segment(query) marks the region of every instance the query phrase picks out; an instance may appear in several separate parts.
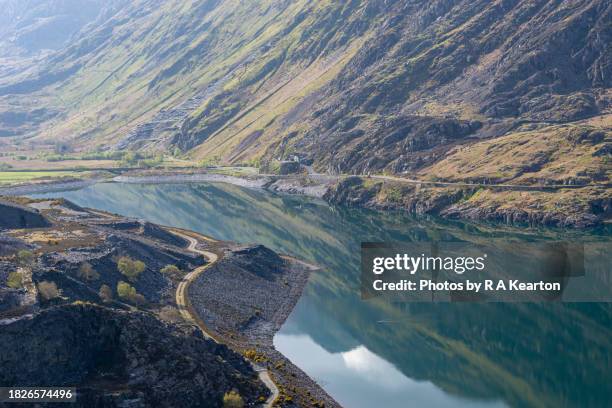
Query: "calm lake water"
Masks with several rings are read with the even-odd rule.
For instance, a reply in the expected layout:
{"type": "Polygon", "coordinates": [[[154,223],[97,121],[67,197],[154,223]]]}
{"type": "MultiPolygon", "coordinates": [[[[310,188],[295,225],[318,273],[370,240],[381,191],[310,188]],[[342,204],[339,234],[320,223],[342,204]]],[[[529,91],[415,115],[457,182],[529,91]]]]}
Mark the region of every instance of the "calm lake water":
{"type": "Polygon", "coordinates": [[[609,239],[609,230],[592,235],[573,232],[535,231],[476,225],[330,206],[318,200],[301,197],[280,195],[221,184],[98,184],[84,189],[44,195],[67,198],[80,205],[105,210],[162,224],[191,229],[220,239],[248,243],[261,243],[277,251],[290,254],[320,265],[322,270],[313,274],[297,306],[275,339],[275,346],[322,386],[345,407],[442,407],[485,406],[548,407],[605,407],[612,399],[612,307],[608,304],[555,304],[549,303],[511,304],[394,304],[377,299],[365,300],[360,299],[360,242],[365,241],[411,242],[432,239],[480,242],[498,238],[526,241],[548,239],[609,239]]]}

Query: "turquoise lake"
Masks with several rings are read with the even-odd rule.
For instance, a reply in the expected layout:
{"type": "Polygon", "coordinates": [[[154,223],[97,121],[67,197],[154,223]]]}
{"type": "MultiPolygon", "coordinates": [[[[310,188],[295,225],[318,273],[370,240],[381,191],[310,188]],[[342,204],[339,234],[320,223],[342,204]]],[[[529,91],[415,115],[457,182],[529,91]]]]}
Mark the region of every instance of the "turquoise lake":
{"type": "Polygon", "coordinates": [[[610,240],[609,230],[584,232],[525,229],[445,221],[438,219],[331,206],[320,200],[303,197],[282,195],[223,184],[132,184],[104,183],[77,190],[36,196],[64,197],[79,205],[104,210],[161,224],[191,229],[216,238],[244,243],[261,243],[279,252],[289,254],[321,266],[321,270],[313,273],[300,301],[275,339],[275,346],[316,381],[341,404],[347,407],[571,407],[600,407],[612,400],[612,307],[606,303],[460,303],[446,304],[386,302],[380,299],[362,300],[360,294],[360,242],[411,242],[434,238],[473,242],[510,238],[517,241],[564,239],[581,240],[610,240]]]}

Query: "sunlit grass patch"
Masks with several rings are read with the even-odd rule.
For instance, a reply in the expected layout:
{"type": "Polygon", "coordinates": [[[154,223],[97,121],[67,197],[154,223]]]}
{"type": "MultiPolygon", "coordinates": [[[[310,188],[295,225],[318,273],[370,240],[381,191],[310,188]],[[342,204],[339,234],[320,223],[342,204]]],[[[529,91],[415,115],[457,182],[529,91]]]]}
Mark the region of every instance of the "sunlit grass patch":
{"type": "Polygon", "coordinates": [[[0,184],[10,184],[30,181],[51,178],[74,177],[79,177],[84,173],[80,173],[68,171],[21,171],[19,172],[0,172],[0,184]]]}

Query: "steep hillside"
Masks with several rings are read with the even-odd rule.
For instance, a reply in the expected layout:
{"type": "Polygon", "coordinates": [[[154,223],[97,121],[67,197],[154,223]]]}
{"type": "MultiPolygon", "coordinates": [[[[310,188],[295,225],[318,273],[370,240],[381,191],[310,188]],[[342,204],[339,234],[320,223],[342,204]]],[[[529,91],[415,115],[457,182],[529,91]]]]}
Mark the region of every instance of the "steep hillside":
{"type": "Polygon", "coordinates": [[[33,67],[0,78],[0,135],[28,138],[33,147],[65,140],[81,151],[128,149],[169,152],[212,162],[255,165],[266,171],[276,168],[278,161],[296,156],[319,172],[360,174],[377,173],[406,174],[437,180],[560,184],[609,184],[610,139],[612,132],[612,27],[612,5],[607,0],[476,0],[396,1],[354,0],[345,2],[311,1],[278,1],[244,2],[233,0],[178,1],[139,0],[120,3],[79,33],[68,44],[33,67]],[[469,151],[479,154],[476,168],[469,151]]]}
{"type": "Polygon", "coordinates": [[[281,155],[291,149],[309,153],[320,168],[358,173],[385,169],[394,172],[410,171],[435,161],[449,148],[470,138],[500,136],[525,123],[555,123],[572,121],[609,112],[611,75],[610,20],[611,7],[608,2],[596,1],[457,1],[399,2],[392,7],[380,10],[382,21],[375,26],[372,37],[318,98],[306,116],[310,125],[307,129],[288,128],[273,155],[281,155]]]}
{"type": "MultiPolygon", "coordinates": [[[[167,148],[174,145],[199,157],[217,158],[231,162],[268,160],[296,153],[313,158],[320,169],[360,172],[385,169],[399,173],[433,162],[451,145],[464,142],[466,138],[499,136],[524,123],[560,123],[610,113],[611,51],[610,4],[602,0],[550,1],[414,1],[406,2],[352,1],[343,3],[294,1],[237,2],[228,0],[184,1],[141,0],[107,10],[106,20],[98,19],[63,49],[41,64],[37,73],[1,86],[0,93],[12,111],[32,112],[26,98],[17,102],[14,94],[30,94],[41,98],[38,105],[58,115],[42,126],[44,137],[88,140],[86,146],[167,148]]],[[[24,133],[40,129],[25,126],[24,133]]]]}
{"type": "MultiPolygon", "coordinates": [[[[48,58],[36,72],[0,87],[5,110],[30,117],[20,123],[3,123],[7,127],[25,126],[18,134],[34,135],[47,140],[67,139],[85,142],[84,148],[96,147],[166,149],[174,143],[185,151],[205,140],[208,131],[220,127],[256,98],[255,91],[268,92],[279,84],[268,80],[271,75],[278,72],[286,54],[297,46],[306,47],[300,38],[309,36],[304,31],[313,25],[321,15],[327,14],[326,6],[308,2],[272,1],[257,2],[219,1],[200,1],[196,2],[141,0],[129,4],[109,19],[85,32],[68,47],[48,58]],[[30,101],[34,94],[39,99],[37,108],[44,106],[56,116],[39,127],[31,127],[34,107],[30,101]],[[181,129],[185,129],[186,136],[181,136],[181,129]]],[[[286,80],[308,70],[306,66],[319,57],[324,47],[322,43],[318,48],[292,59],[293,64],[286,64],[282,74],[286,80]]],[[[320,67],[305,83],[293,88],[294,93],[320,76],[320,67]]],[[[334,65],[339,61],[326,59],[327,65],[334,65]]]]}

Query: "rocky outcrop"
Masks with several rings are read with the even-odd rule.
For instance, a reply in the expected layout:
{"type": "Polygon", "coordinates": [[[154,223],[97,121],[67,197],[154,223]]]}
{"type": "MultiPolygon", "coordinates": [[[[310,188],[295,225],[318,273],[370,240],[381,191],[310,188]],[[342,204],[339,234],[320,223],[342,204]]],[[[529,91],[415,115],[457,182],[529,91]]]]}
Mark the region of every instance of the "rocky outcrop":
{"type": "MultiPolygon", "coordinates": [[[[176,299],[177,287],[185,273],[207,262],[202,255],[184,247],[185,239],[176,239],[169,230],[155,224],[82,208],[64,200],[36,200],[20,197],[13,200],[24,205],[11,207],[29,210],[30,206],[43,209],[51,227],[40,231],[14,230],[0,233],[0,243],[5,242],[0,260],[0,363],[0,383],[9,386],[51,385],[77,387],[79,407],[222,407],[224,394],[237,390],[246,406],[254,406],[267,398],[270,392],[245,358],[219,343],[204,339],[203,332],[180,314],[176,299]],[[119,267],[122,256],[142,263],[142,269],[128,266],[119,267]],[[17,254],[18,249],[30,249],[28,253],[17,254]]],[[[284,302],[274,304],[264,285],[253,299],[267,301],[265,310],[279,327],[298,299],[307,277],[307,271],[299,270],[285,280],[285,261],[272,251],[261,246],[244,246],[215,241],[216,251],[227,250],[232,272],[249,271],[255,285],[264,281],[277,290],[274,294],[284,302]],[[296,282],[288,295],[284,282],[296,282]]],[[[252,298],[239,291],[250,287],[244,279],[231,296],[232,300],[252,298]]],[[[270,323],[262,326],[271,343],[270,323]]]]}
{"type": "Polygon", "coordinates": [[[13,229],[36,228],[42,228],[51,226],[49,222],[38,210],[11,202],[0,200],[0,228],[13,229]]]}
{"type": "Polygon", "coordinates": [[[259,277],[271,280],[281,273],[284,266],[284,261],[277,253],[262,245],[254,245],[237,249],[226,254],[226,262],[233,265],[238,268],[245,270],[259,277]]]}
{"type": "MultiPolygon", "coordinates": [[[[6,283],[10,273],[15,272],[16,268],[12,262],[4,261],[0,261],[0,315],[5,312],[9,312],[13,309],[17,308],[21,305],[23,290],[7,287],[6,283]]],[[[0,248],[2,248],[2,244],[0,239],[0,248]]]]}
{"type": "Polygon", "coordinates": [[[606,113],[610,104],[609,94],[605,90],[611,85],[610,50],[605,44],[611,35],[604,22],[609,19],[612,9],[608,1],[575,1],[570,8],[564,2],[534,1],[509,1],[502,4],[483,0],[469,2],[459,1],[399,2],[383,6],[372,3],[368,5],[370,13],[382,19],[373,29],[376,33],[361,48],[335,79],[319,92],[313,110],[301,112],[300,127],[288,128],[283,138],[270,152],[270,157],[282,157],[285,146],[314,158],[316,168],[355,174],[384,170],[392,172],[419,169],[440,159],[448,148],[457,143],[467,143],[469,136],[498,137],[522,123],[558,123],[574,121],[606,113]]]}
{"type": "Polygon", "coordinates": [[[522,208],[517,207],[509,208],[500,208],[496,206],[479,206],[468,203],[457,203],[446,208],[440,212],[440,215],[447,218],[464,219],[479,222],[494,222],[519,225],[535,225],[552,227],[591,228],[600,225],[602,220],[599,216],[593,214],[581,212],[571,213],[556,211],[528,211],[522,208]]]}
{"type": "Polygon", "coordinates": [[[589,228],[601,225],[605,220],[610,218],[611,209],[609,191],[604,189],[576,193],[576,189],[564,190],[542,191],[534,190],[527,196],[523,194],[520,188],[504,187],[480,188],[476,186],[452,186],[438,187],[426,184],[390,182],[354,176],[342,179],[336,186],[329,189],[323,197],[328,202],[334,204],[385,210],[402,210],[417,214],[427,214],[438,215],[446,218],[463,219],[480,222],[494,222],[518,225],[532,225],[567,228],[589,228]],[[593,197],[584,202],[583,196],[593,197]]]}
{"type": "Polygon", "coordinates": [[[157,225],[149,222],[144,221],[142,225],[143,235],[147,237],[161,241],[166,243],[172,245],[179,247],[185,247],[189,244],[186,240],[174,234],[170,233],[164,229],[157,225]]]}
{"type": "Polygon", "coordinates": [[[377,184],[371,188],[364,188],[364,183],[362,178],[355,176],[343,179],[335,186],[327,191],[323,197],[328,202],[331,204],[352,206],[359,207],[368,207],[372,205],[372,201],[376,195],[380,190],[381,184],[377,184]]]}
{"type": "Polygon", "coordinates": [[[181,332],[144,313],[122,312],[87,304],[74,304],[43,311],[32,319],[25,319],[3,327],[0,333],[0,363],[3,368],[0,372],[0,382],[5,386],[38,386],[42,384],[61,386],[77,386],[79,393],[77,406],[88,407],[94,406],[115,407],[128,405],[134,407],[221,407],[224,392],[237,389],[245,401],[252,404],[269,392],[263,384],[257,382],[255,373],[244,359],[224,346],[202,338],[198,331],[181,332]]]}

